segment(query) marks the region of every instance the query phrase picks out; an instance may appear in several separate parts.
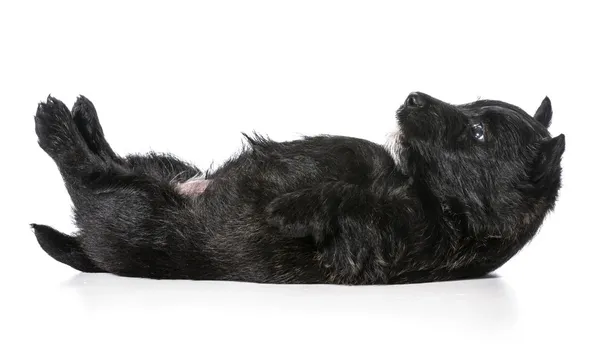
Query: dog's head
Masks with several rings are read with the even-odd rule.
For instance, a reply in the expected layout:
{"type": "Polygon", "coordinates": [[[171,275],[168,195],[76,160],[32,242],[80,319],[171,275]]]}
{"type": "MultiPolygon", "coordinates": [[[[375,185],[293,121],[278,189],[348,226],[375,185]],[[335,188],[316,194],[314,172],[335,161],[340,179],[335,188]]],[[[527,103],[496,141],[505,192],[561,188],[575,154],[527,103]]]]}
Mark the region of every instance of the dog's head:
{"type": "Polygon", "coordinates": [[[470,232],[491,234],[508,233],[512,230],[522,230],[523,225],[539,225],[548,211],[553,208],[561,183],[561,158],[565,148],[564,134],[552,138],[548,130],[552,117],[552,108],[549,98],[544,99],[533,117],[521,109],[505,102],[490,100],[479,100],[468,104],[454,105],[441,101],[423,93],[411,93],[396,113],[400,128],[396,141],[398,145],[395,154],[404,171],[419,185],[431,193],[432,199],[439,201],[443,210],[449,210],[453,216],[463,216],[470,232]]]}

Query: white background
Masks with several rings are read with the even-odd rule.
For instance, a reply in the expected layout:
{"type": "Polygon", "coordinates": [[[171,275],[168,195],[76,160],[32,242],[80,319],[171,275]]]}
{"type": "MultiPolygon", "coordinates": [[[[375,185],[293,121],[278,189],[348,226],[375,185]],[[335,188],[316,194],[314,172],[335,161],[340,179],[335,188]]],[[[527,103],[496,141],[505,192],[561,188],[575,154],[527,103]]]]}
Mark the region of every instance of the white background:
{"type": "Polygon", "coordinates": [[[17,1],[0,3],[0,148],[2,193],[0,346],[88,347],[103,346],[330,346],[426,346],[430,345],[491,347],[544,346],[553,342],[574,347],[599,347],[598,226],[598,101],[600,97],[599,10],[590,2],[499,2],[494,6],[476,2],[411,2],[221,1],[109,2],[17,1]],[[384,287],[280,286],[213,282],[157,281],[82,274],[52,260],[38,247],[28,223],[45,223],[63,231],[72,231],[69,200],[53,162],[37,147],[32,119],[38,103],[51,93],[71,106],[79,93],[88,97],[96,106],[109,142],[121,154],[151,150],[170,151],[203,167],[220,163],[241,147],[241,132],[256,131],[281,141],[318,133],[353,135],[382,143],[395,126],[394,111],[410,91],[421,91],[451,103],[471,102],[479,97],[509,101],[532,113],[547,94],[554,104],[553,135],[565,133],[564,184],[557,207],[532,243],[490,278],[470,281],[384,287]]]}

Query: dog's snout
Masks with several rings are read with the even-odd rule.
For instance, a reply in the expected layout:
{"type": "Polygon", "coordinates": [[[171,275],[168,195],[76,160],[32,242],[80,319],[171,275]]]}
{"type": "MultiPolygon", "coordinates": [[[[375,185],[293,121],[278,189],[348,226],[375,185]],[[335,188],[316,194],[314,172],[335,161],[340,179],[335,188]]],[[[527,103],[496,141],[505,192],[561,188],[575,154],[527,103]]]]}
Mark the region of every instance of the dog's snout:
{"type": "Polygon", "coordinates": [[[412,108],[412,109],[425,107],[427,104],[427,100],[425,95],[421,93],[415,92],[409,94],[405,102],[405,106],[408,108],[412,108]]]}

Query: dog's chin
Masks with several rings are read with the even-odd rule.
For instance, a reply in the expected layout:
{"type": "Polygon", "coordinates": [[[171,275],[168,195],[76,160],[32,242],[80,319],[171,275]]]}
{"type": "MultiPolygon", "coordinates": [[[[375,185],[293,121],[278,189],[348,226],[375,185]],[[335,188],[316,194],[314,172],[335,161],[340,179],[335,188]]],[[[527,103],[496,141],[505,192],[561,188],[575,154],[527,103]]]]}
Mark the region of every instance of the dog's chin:
{"type": "Polygon", "coordinates": [[[408,139],[406,138],[411,136],[411,130],[413,131],[418,128],[415,122],[415,117],[420,116],[402,107],[396,112],[396,118],[398,122],[398,126],[401,131],[401,135],[400,140],[403,144],[408,139]]]}
{"type": "Polygon", "coordinates": [[[399,136],[398,141],[403,147],[410,147],[409,144],[413,144],[415,142],[420,142],[427,141],[431,140],[431,134],[434,132],[429,128],[430,124],[423,122],[423,119],[418,118],[423,116],[412,113],[407,114],[403,114],[398,117],[398,126],[401,131],[399,136]]]}
{"type": "Polygon", "coordinates": [[[406,109],[404,105],[402,105],[396,112],[396,118],[398,121],[399,122],[403,122],[407,117],[409,112],[406,109]]]}

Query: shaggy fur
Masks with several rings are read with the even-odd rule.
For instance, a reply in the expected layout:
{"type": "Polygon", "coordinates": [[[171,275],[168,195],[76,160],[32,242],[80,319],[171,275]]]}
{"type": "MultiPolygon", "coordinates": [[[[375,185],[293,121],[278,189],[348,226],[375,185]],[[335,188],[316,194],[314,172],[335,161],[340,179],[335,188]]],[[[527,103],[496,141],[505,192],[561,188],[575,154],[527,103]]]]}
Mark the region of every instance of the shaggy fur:
{"type": "Polygon", "coordinates": [[[421,93],[411,93],[397,112],[399,131],[387,147],[357,138],[325,135],[278,143],[257,135],[247,136],[247,147],[216,170],[203,175],[199,169],[172,156],[152,153],[142,156],[120,157],[107,144],[93,104],[80,96],[71,111],[60,100],[50,97],[38,106],[35,122],[40,147],[55,161],[74,204],[74,218],[79,231],[71,236],[42,225],[32,225],[40,246],[53,258],[83,272],[107,272],[124,276],[177,279],[230,280],[269,283],[389,284],[437,281],[485,276],[505,263],[533,238],[548,213],[553,209],[561,184],[561,159],[566,142],[563,135],[552,138],[548,131],[552,115],[550,101],[546,98],[533,117],[517,107],[500,101],[483,100],[461,105],[451,105],[421,93]]]}

